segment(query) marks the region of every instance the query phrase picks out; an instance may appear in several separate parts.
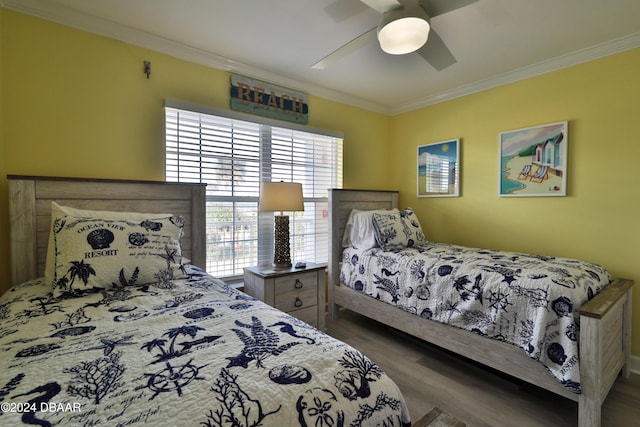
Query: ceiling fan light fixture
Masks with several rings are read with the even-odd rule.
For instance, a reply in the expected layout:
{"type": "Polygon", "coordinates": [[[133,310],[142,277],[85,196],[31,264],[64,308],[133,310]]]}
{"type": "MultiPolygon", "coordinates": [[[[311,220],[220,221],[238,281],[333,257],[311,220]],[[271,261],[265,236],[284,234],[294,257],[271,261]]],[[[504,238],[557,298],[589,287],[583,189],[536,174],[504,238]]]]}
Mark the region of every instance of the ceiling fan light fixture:
{"type": "Polygon", "coordinates": [[[396,55],[407,54],[415,51],[422,47],[427,41],[430,29],[428,17],[424,11],[419,7],[412,11],[402,7],[385,12],[379,25],[377,34],[380,45],[383,51],[387,53],[396,55]]]}

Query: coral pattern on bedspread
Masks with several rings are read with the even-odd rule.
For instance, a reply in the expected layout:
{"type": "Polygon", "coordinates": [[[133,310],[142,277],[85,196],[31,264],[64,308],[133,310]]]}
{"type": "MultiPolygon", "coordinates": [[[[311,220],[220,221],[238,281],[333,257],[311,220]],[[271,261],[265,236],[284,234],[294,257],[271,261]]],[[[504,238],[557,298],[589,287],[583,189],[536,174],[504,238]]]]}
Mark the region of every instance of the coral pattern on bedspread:
{"type": "Polygon", "coordinates": [[[532,358],[539,361],[569,390],[575,393],[581,393],[578,356],[579,320],[579,307],[612,281],[610,274],[599,265],[571,259],[478,249],[440,243],[428,243],[396,252],[386,252],[378,248],[361,251],[351,247],[344,250],[340,282],[366,294],[420,316],[519,346],[532,358]]]}
{"type": "Polygon", "coordinates": [[[196,426],[409,426],[410,422],[407,407],[397,387],[378,366],[360,352],[300,321],[226,285],[195,267],[186,266],[187,279],[153,285],[119,287],[88,292],[78,298],[54,297],[41,279],[15,286],[0,298],[0,425],[94,425],[127,426],[137,425],[196,426]]]}

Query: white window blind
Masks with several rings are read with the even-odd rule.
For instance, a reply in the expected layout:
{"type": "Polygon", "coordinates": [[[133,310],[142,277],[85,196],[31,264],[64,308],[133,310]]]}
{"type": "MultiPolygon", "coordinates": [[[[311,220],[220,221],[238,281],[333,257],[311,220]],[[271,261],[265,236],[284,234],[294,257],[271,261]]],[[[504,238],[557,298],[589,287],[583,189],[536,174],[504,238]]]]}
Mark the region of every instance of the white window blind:
{"type": "Polygon", "coordinates": [[[449,186],[455,184],[455,170],[449,158],[441,156],[434,155],[430,153],[426,153],[426,177],[426,191],[430,193],[443,194],[449,193],[449,186]]]}
{"type": "Polygon", "coordinates": [[[166,181],[207,183],[206,213],[207,219],[207,271],[215,276],[230,280],[242,275],[243,267],[271,263],[273,259],[273,212],[258,212],[260,183],[274,181],[297,182],[303,184],[304,212],[284,212],[290,217],[291,257],[293,262],[301,260],[324,264],[328,259],[328,188],[342,188],[342,136],[295,125],[288,127],[279,122],[234,112],[222,111],[167,101],[165,111],[166,181]]]}

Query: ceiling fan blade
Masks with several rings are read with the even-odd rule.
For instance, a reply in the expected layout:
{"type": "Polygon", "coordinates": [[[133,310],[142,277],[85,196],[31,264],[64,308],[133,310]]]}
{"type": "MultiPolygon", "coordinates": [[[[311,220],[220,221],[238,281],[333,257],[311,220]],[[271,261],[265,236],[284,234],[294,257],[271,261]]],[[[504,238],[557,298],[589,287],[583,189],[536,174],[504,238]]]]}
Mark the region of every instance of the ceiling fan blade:
{"type": "Polygon", "coordinates": [[[377,39],[377,26],[347,43],[334,51],[313,65],[312,68],[317,69],[324,69],[333,63],[377,39]]]}
{"type": "Polygon", "coordinates": [[[360,13],[368,9],[367,5],[359,1],[351,0],[337,0],[324,8],[325,12],[336,22],[339,23],[360,13]]]}
{"type": "Polygon", "coordinates": [[[457,62],[455,58],[438,34],[431,28],[428,39],[424,46],[417,51],[417,53],[433,66],[436,70],[440,71],[452,65],[457,62]]]}
{"type": "Polygon", "coordinates": [[[402,4],[397,0],[359,0],[363,3],[382,14],[388,11],[402,6],[402,4]]]}
{"type": "Polygon", "coordinates": [[[474,3],[479,0],[419,0],[419,3],[425,10],[430,17],[434,17],[448,12],[454,10],[467,6],[474,3]]]}

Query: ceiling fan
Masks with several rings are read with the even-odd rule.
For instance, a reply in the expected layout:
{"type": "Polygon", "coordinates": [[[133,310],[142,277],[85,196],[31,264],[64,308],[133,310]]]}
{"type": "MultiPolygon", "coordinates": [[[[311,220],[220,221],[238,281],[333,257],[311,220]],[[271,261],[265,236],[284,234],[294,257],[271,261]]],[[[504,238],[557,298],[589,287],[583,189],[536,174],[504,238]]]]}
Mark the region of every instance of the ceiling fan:
{"type": "Polygon", "coordinates": [[[358,0],[337,0],[324,9],[336,22],[340,22],[370,7],[382,14],[380,24],[337,49],[311,66],[316,69],[324,69],[333,63],[377,39],[383,51],[392,54],[404,54],[416,52],[436,69],[440,71],[456,62],[455,58],[436,31],[430,26],[430,18],[470,5],[479,0],[358,0]]]}

